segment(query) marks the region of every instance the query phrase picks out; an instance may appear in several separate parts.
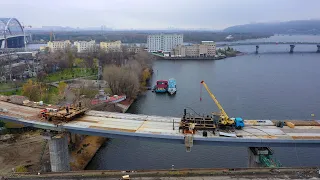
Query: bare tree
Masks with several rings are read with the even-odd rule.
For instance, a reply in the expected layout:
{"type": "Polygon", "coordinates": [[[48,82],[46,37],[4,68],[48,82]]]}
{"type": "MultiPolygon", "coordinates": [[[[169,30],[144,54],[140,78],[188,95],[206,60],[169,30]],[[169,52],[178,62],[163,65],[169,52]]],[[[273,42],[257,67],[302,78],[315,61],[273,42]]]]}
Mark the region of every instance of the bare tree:
{"type": "Polygon", "coordinates": [[[104,78],[108,83],[111,90],[113,94],[117,94],[119,95],[123,94],[127,95],[127,97],[131,98],[135,98],[137,95],[139,91],[140,87],[139,78],[137,74],[131,69],[127,67],[118,67],[113,65],[104,68],[104,72],[103,76],[104,78]]]}

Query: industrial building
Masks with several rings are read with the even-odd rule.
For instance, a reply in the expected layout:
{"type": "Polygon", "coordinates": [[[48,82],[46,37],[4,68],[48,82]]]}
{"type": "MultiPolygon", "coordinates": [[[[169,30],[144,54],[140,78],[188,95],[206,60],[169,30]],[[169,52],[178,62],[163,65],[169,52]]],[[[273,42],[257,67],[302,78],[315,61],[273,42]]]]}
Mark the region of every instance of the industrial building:
{"type": "Polygon", "coordinates": [[[112,51],[121,51],[121,41],[117,40],[119,41],[107,42],[100,42],[100,48],[105,50],[109,52],[112,51]]]}
{"type": "Polygon", "coordinates": [[[64,40],[66,41],[49,41],[47,44],[48,47],[50,52],[54,52],[58,50],[63,50],[71,46],[71,42],[68,40],[64,40]]]}
{"type": "Polygon", "coordinates": [[[183,45],[179,45],[174,48],[173,51],[171,55],[173,55],[179,57],[214,57],[216,54],[216,45],[214,41],[202,41],[201,44],[183,45]]]}
{"type": "Polygon", "coordinates": [[[171,52],[173,49],[175,47],[183,44],[183,34],[155,34],[153,35],[148,35],[147,42],[148,53],[149,52],[155,52],[159,51],[166,52],[171,52]]]}
{"type": "Polygon", "coordinates": [[[77,49],[78,54],[79,53],[87,51],[93,50],[96,45],[96,44],[95,40],[90,40],[92,41],[76,41],[75,40],[74,45],[77,49]]]}

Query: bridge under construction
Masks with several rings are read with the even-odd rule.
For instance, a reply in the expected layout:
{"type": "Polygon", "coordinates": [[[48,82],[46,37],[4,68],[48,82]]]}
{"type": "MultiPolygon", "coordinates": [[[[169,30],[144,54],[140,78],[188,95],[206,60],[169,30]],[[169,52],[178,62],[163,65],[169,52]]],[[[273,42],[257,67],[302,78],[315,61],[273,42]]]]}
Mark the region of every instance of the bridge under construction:
{"type": "Polygon", "coordinates": [[[276,127],[278,120],[244,120],[245,125],[242,129],[226,130],[208,130],[204,133],[205,130],[198,130],[191,134],[185,134],[181,128],[181,118],[175,117],[128,114],[100,111],[88,111],[82,116],[68,122],[54,122],[39,118],[39,114],[40,108],[14,104],[9,102],[0,101],[0,120],[13,122],[27,126],[39,128],[45,130],[44,137],[49,140],[50,158],[55,160],[51,161],[52,171],[65,171],[70,169],[68,162],[67,137],[65,132],[107,137],[108,138],[131,138],[145,140],[175,143],[185,144],[186,148],[190,151],[193,145],[201,145],[203,144],[217,146],[241,146],[248,147],[249,157],[249,166],[253,167],[261,165],[272,167],[277,167],[281,165],[272,158],[273,151],[269,147],[320,147],[320,120],[283,120],[291,126],[276,127]]]}

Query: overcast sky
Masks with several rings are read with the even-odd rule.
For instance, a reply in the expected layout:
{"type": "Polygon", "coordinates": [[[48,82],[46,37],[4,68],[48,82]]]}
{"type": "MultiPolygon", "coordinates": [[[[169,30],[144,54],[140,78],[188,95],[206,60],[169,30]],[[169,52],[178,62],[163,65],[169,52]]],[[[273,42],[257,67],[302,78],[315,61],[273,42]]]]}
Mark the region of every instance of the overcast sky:
{"type": "Polygon", "coordinates": [[[122,29],[162,29],[170,27],[181,28],[195,28],[222,29],[229,26],[257,22],[266,22],[296,20],[307,19],[320,19],[320,0],[0,0],[0,15],[3,17],[14,17],[25,24],[35,27],[50,26],[91,27],[99,27],[103,25],[113,28],[122,29]]]}

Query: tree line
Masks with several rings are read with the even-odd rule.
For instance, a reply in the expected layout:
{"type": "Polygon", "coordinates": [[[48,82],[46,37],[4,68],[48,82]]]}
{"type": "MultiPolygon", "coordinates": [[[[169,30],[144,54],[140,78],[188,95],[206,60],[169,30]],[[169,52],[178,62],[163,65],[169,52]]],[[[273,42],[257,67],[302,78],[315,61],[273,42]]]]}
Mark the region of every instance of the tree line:
{"type": "MultiPolygon", "coordinates": [[[[146,82],[151,78],[153,58],[147,52],[142,50],[137,53],[128,52],[126,48],[122,48],[121,51],[115,52],[107,51],[97,48],[83,53],[79,53],[74,49],[68,48],[68,49],[56,51],[54,52],[40,53],[36,57],[42,68],[37,74],[37,78],[33,81],[30,80],[23,85],[22,94],[26,96],[31,100],[37,101],[48,95],[45,95],[47,87],[45,79],[52,74],[66,71],[67,69],[71,73],[76,71],[74,70],[89,71],[95,72],[96,76],[99,67],[103,67],[103,71],[101,79],[105,79],[113,95],[114,94],[121,95],[125,94],[129,98],[136,98],[139,93],[147,86],[146,82]]],[[[60,83],[58,88],[59,98],[64,97],[63,89],[66,88],[65,84],[60,83]]],[[[63,81],[62,76],[60,81],[63,81]]]]}

